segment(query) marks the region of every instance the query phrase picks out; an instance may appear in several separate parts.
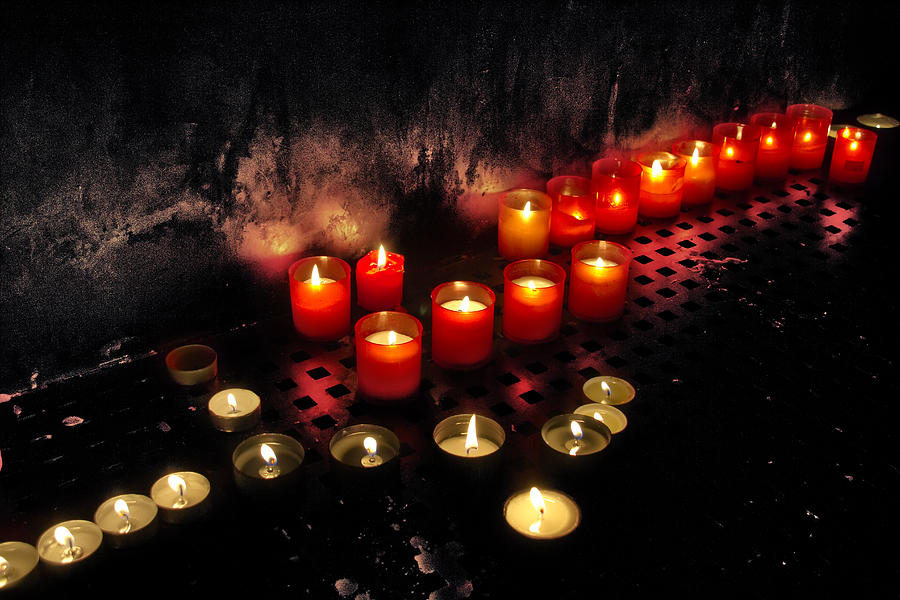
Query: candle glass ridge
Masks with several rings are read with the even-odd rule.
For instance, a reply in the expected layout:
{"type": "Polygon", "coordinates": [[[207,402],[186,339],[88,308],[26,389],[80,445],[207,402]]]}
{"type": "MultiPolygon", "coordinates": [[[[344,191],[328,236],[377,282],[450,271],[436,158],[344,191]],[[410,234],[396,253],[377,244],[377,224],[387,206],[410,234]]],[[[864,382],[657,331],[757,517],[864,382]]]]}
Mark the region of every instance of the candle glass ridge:
{"type": "Polygon", "coordinates": [[[836,182],[851,184],[861,184],[866,180],[871,163],[877,139],[877,134],[867,129],[852,127],[844,127],[837,132],[829,170],[829,179],[836,182]]]}
{"type": "Polygon", "coordinates": [[[685,160],[685,171],[682,201],[682,205],[686,207],[700,206],[711,202],[715,191],[715,185],[716,165],[720,149],[716,144],[698,140],[686,140],[673,143],[672,153],[685,160]]]}
{"type": "Polygon", "coordinates": [[[629,265],[633,255],[632,251],[623,245],[608,241],[595,240],[579,243],[571,252],[571,275],[568,302],[569,312],[578,319],[597,322],[617,320],[624,311],[628,280],[629,265]],[[596,266],[597,259],[607,266],[596,266]]]}
{"type": "Polygon", "coordinates": [[[511,263],[504,268],[504,295],[502,311],[502,332],[504,337],[517,343],[526,344],[534,344],[550,341],[558,337],[561,325],[566,275],[565,270],[558,265],[549,261],[537,259],[528,259],[511,263]]]}
{"type": "Polygon", "coordinates": [[[435,363],[444,368],[463,370],[476,369],[490,362],[493,346],[494,308],[496,297],[491,289],[480,283],[465,281],[455,281],[441,284],[434,288],[431,294],[432,306],[432,358],[435,363]],[[467,311],[458,310],[457,306],[465,297],[469,298],[471,308],[467,311]]]}
{"type": "Polygon", "coordinates": [[[565,175],[551,178],[546,185],[547,193],[552,201],[552,207],[550,225],[550,243],[560,246],[570,247],[577,243],[594,237],[595,221],[595,202],[591,190],[591,180],[584,177],[565,175]]]}
{"type": "Polygon", "coordinates": [[[805,170],[818,169],[822,164],[826,150],[829,130],[833,114],[830,109],[812,104],[795,104],[787,107],[786,114],[793,124],[795,129],[791,152],[791,167],[798,170],[805,170]]]}
{"type": "Polygon", "coordinates": [[[264,433],[249,437],[236,446],[232,454],[232,460],[236,484],[244,492],[268,494],[283,493],[294,488],[300,473],[300,468],[305,457],[305,452],[301,444],[293,437],[276,433],[264,433]],[[263,444],[274,454],[274,459],[268,460],[264,457],[263,444]]]}
{"type": "Polygon", "coordinates": [[[641,165],[642,171],[640,191],[639,213],[643,216],[654,218],[667,218],[677,216],[680,210],[682,201],[686,161],[673,153],[657,151],[641,153],[637,158],[637,162],[641,165]]]}
{"type": "Polygon", "coordinates": [[[755,176],[756,160],[759,146],[760,130],[759,126],[743,123],[721,123],[714,126],[712,134],[712,141],[721,147],[717,164],[716,181],[716,188],[728,191],[742,191],[751,187],[755,176]]]}
{"type": "Polygon", "coordinates": [[[305,338],[316,341],[326,341],[339,339],[350,331],[350,304],[351,270],[349,264],[339,258],[326,256],[315,256],[301,259],[292,264],[288,270],[293,322],[298,333],[305,338]],[[313,272],[314,266],[320,279],[320,283],[314,283],[313,272]]]}
{"type": "Polygon", "coordinates": [[[787,177],[791,159],[791,149],[794,137],[795,124],[787,115],[773,112],[755,113],[751,118],[750,122],[760,128],[760,137],[756,162],[755,173],[756,179],[766,181],[780,180],[787,177]]]}
{"type": "Polygon", "coordinates": [[[421,378],[422,325],[418,319],[406,313],[383,311],[367,315],[358,320],[355,326],[356,364],[357,376],[357,394],[375,403],[396,403],[414,397],[419,390],[421,378]],[[393,339],[388,336],[391,332],[395,334],[393,339]]]}
{"type": "Polygon", "coordinates": [[[592,191],[595,201],[595,229],[602,234],[617,235],[629,233],[635,228],[638,216],[641,177],[643,172],[641,165],[633,161],[613,158],[603,158],[592,163],[592,191]]]}
{"type": "Polygon", "coordinates": [[[204,383],[216,377],[217,371],[217,355],[214,349],[208,346],[199,344],[190,344],[173,349],[166,356],[165,360],[166,366],[173,380],[180,385],[189,386],[204,383]]]}
{"type": "Polygon", "coordinates": [[[402,299],[405,257],[399,254],[385,251],[385,266],[378,267],[378,250],[374,250],[361,257],[356,265],[356,278],[357,300],[358,305],[367,311],[395,310],[402,305],[402,299]]]}
{"type": "Polygon", "coordinates": [[[552,201],[548,195],[538,190],[521,188],[504,191],[499,197],[498,220],[498,245],[500,254],[508,260],[517,260],[525,258],[538,258],[546,255],[549,249],[549,242],[552,201]]]}
{"type": "Polygon", "coordinates": [[[102,503],[95,512],[94,521],[104,533],[104,539],[114,548],[121,548],[136,545],[145,541],[156,533],[158,508],[151,498],[138,494],[122,494],[110,498],[102,503]],[[117,504],[120,500],[125,504],[127,511],[122,515],[117,504]]]}

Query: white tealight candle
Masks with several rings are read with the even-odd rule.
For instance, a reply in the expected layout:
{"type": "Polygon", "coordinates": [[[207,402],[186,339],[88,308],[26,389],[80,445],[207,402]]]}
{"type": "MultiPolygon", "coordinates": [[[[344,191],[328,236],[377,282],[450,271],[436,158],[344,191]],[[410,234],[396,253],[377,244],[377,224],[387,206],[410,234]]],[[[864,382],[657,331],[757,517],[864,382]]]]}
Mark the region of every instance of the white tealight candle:
{"type": "Polygon", "coordinates": [[[541,430],[543,440],[550,449],[562,454],[578,458],[594,454],[603,450],[610,443],[610,433],[608,427],[604,427],[600,422],[584,415],[565,414],[552,417],[546,421],[541,430]]]}
{"type": "Polygon", "coordinates": [[[394,345],[401,344],[412,341],[412,337],[393,331],[388,330],[384,331],[377,331],[365,337],[366,341],[381,345],[394,345]]]}
{"type": "Polygon", "coordinates": [[[471,300],[466,297],[462,299],[452,300],[440,304],[442,307],[452,311],[461,312],[475,312],[483,310],[488,307],[484,304],[475,300],[471,300]]]}
{"type": "Polygon", "coordinates": [[[260,397],[253,392],[245,389],[231,388],[219,392],[212,396],[208,404],[211,419],[215,427],[221,431],[232,432],[241,431],[252,428],[258,423],[260,415],[260,397]]]}
{"type": "Polygon", "coordinates": [[[39,560],[38,553],[34,547],[24,542],[5,542],[0,544],[0,589],[10,589],[20,584],[35,568],[39,560]]]}
{"type": "Polygon", "coordinates": [[[151,488],[151,497],[156,504],[164,521],[171,523],[194,519],[205,511],[210,490],[210,481],[200,473],[183,471],[170,474],[162,477],[155,482],[151,488]]]}
{"type": "MultiPolygon", "coordinates": [[[[479,434],[476,423],[478,417],[474,414],[469,418],[466,430],[454,434],[449,430],[454,423],[459,421],[460,416],[450,418],[439,424],[435,431],[435,439],[439,447],[446,452],[459,457],[480,457],[489,455],[499,450],[500,444],[489,438],[479,434]],[[437,438],[446,434],[448,437],[437,438]]],[[[497,426],[495,422],[483,418],[488,424],[497,426]]],[[[496,434],[492,427],[491,432],[496,434]]]]}
{"type": "Polygon", "coordinates": [[[615,267],[620,264],[616,262],[602,257],[590,258],[584,258],[579,261],[585,264],[600,268],[615,267]]]}
{"type": "Polygon", "coordinates": [[[543,277],[535,276],[525,276],[513,280],[512,282],[520,286],[535,289],[551,287],[556,284],[552,281],[543,277]]]}
{"type": "Polygon", "coordinates": [[[596,403],[615,405],[625,404],[633,400],[635,396],[635,389],[630,383],[623,379],[611,376],[599,376],[587,380],[583,385],[583,392],[587,398],[596,403]]]}
{"type": "Polygon", "coordinates": [[[611,433],[616,434],[625,429],[627,425],[627,419],[624,413],[613,406],[599,403],[589,403],[581,406],[575,409],[574,414],[590,416],[602,422],[609,428],[611,433]]]}
{"type": "Polygon", "coordinates": [[[101,529],[94,523],[83,520],[70,520],[58,524],[45,531],[38,540],[37,549],[40,558],[44,563],[57,567],[78,563],[87,559],[100,547],[103,536],[101,529]]]}
{"type": "Polygon", "coordinates": [[[533,488],[516,493],[508,499],[503,510],[506,521],[515,531],[529,538],[543,540],[557,539],[568,535],[578,527],[580,520],[580,509],[573,499],[564,493],[554,490],[542,490],[533,488]]]}
{"type": "Polygon", "coordinates": [[[120,547],[130,542],[139,542],[153,534],[152,526],[157,518],[158,508],[151,498],[137,494],[124,494],[109,499],[99,506],[94,516],[94,521],[101,529],[114,547],[120,547]]]}

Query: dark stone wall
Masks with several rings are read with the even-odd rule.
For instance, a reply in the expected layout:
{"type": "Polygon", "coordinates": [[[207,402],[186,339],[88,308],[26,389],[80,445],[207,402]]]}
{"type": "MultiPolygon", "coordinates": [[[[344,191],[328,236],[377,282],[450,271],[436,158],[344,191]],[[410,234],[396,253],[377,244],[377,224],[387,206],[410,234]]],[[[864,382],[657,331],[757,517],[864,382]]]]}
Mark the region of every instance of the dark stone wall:
{"type": "Polygon", "coordinates": [[[322,251],[352,259],[382,240],[398,250],[436,241],[446,229],[464,237],[491,226],[497,192],[514,184],[538,185],[554,173],[581,172],[599,154],[623,153],[686,133],[705,136],[716,121],[742,119],[757,110],[802,102],[889,111],[897,105],[883,81],[894,57],[889,30],[900,18],[896,4],[853,4],[831,9],[812,2],[530,2],[366,3],[324,1],[229,3],[4,3],[2,9],[2,107],[0,377],[5,392],[120,353],[288,310],[284,268],[302,252],[322,251]]]}

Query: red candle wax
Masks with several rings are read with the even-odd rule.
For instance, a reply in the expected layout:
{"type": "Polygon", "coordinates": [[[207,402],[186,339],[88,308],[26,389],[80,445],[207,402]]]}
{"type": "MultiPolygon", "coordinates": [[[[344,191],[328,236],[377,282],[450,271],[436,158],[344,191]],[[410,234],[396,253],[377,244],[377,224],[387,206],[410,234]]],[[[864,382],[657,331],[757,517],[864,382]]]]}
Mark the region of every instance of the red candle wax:
{"type": "Polygon", "coordinates": [[[876,133],[866,129],[851,127],[844,127],[837,132],[829,172],[829,179],[834,181],[852,184],[863,183],[867,176],[871,163],[877,138],[876,133]]]}
{"type": "Polygon", "coordinates": [[[608,241],[595,240],[581,243],[572,249],[571,274],[568,307],[570,313],[577,318],[588,321],[609,321],[618,319],[623,313],[627,288],[629,267],[632,253],[627,247],[608,241]]]}
{"type": "Polygon", "coordinates": [[[719,123],[713,129],[712,142],[722,147],[717,164],[716,181],[716,187],[723,190],[734,191],[746,190],[752,185],[755,172],[755,162],[759,144],[760,130],[756,125],[737,123],[719,123]]]}
{"type": "Polygon", "coordinates": [[[504,268],[504,295],[502,311],[502,330],[504,337],[518,343],[527,344],[540,343],[552,340],[558,336],[561,324],[566,273],[563,268],[549,261],[532,259],[513,262],[504,268]]]}
{"type": "Polygon", "coordinates": [[[654,218],[666,218],[676,216],[680,211],[683,193],[684,179],[686,164],[684,159],[667,152],[649,152],[639,155],[637,162],[641,165],[642,171],[640,190],[639,213],[644,216],[654,218]]]}
{"type": "Polygon", "coordinates": [[[811,104],[797,104],[787,107],[786,114],[795,126],[795,132],[791,152],[791,167],[800,170],[818,169],[822,164],[826,149],[829,129],[832,118],[832,111],[824,107],[811,104]]]}
{"type": "Polygon", "coordinates": [[[312,340],[323,341],[339,339],[348,333],[350,328],[350,266],[339,258],[324,256],[301,258],[288,268],[290,293],[294,326],[301,335],[312,340]]]}
{"type": "Polygon", "coordinates": [[[708,142],[696,140],[688,140],[674,143],[672,152],[686,161],[682,202],[682,206],[697,206],[711,202],[715,189],[716,165],[720,149],[717,145],[708,142]]]}
{"type": "Polygon", "coordinates": [[[416,318],[408,314],[390,311],[383,311],[369,314],[358,320],[355,327],[356,365],[358,383],[357,388],[358,394],[377,403],[394,403],[413,397],[419,390],[421,378],[422,325],[416,318]]]}
{"type": "Polygon", "coordinates": [[[394,309],[400,306],[402,302],[403,276],[405,259],[402,255],[390,252],[385,252],[382,245],[378,250],[373,250],[357,261],[356,270],[357,300],[358,305],[368,311],[376,311],[394,309]]]}
{"type": "Polygon", "coordinates": [[[596,231],[610,235],[617,235],[631,232],[635,227],[637,222],[642,170],[640,165],[633,161],[605,158],[594,162],[592,166],[592,190],[595,200],[596,231]]]}
{"type": "Polygon", "coordinates": [[[755,177],[760,180],[778,180],[786,178],[790,164],[792,146],[794,135],[794,122],[785,114],[767,112],[754,114],[751,118],[751,123],[759,127],[761,132],[756,162],[755,177]]]}
{"type": "Polygon", "coordinates": [[[552,201],[552,206],[550,226],[550,243],[560,246],[570,247],[581,241],[593,238],[595,222],[595,203],[591,190],[591,181],[587,178],[575,176],[559,176],[548,180],[547,185],[547,193],[552,201]]]}
{"type": "Polygon", "coordinates": [[[440,284],[432,292],[432,357],[435,363],[442,367],[454,369],[475,369],[490,362],[493,344],[494,313],[495,295],[488,287],[476,282],[457,281],[440,284]]]}

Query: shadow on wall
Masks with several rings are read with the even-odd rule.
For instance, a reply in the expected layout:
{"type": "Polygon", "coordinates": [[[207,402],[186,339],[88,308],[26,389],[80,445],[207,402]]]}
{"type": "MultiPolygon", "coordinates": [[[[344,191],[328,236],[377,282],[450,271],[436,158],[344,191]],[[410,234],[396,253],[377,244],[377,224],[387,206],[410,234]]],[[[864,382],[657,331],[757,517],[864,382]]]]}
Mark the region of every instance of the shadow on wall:
{"type": "Polygon", "coordinates": [[[402,249],[426,223],[476,234],[496,221],[496,193],[515,185],[540,186],[555,173],[587,173],[592,159],[602,154],[623,154],[684,134],[707,136],[714,122],[744,118],[753,110],[806,100],[835,108],[865,100],[873,84],[855,62],[871,49],[834,15],[793,5],[679,3],[621,4],[570,3],[556,6],[480,3],[431,7],[399,4],[386,11],[360,2],[188,8],[176,3],[150,10],[5,7],[3,21],[13,26],[3,40],[2,223],[2,351],[0,377],[5,392],[78,365],[97,364],[100,349],[123,337],[144,346],[288,310],[284,268],[301,253],[319,251],[353,259],[385,239],[402,249]]]}

